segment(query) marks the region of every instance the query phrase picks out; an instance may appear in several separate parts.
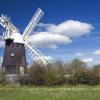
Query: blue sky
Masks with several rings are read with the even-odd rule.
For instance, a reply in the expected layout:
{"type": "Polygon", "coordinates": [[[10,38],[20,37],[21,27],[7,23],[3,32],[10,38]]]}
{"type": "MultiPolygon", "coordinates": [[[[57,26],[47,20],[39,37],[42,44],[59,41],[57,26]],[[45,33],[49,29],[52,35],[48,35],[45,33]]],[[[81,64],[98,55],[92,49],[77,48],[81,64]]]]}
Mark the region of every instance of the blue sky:
{"type": "MultiPolygon", "coordinates": [[[[11,20],[15,26],[16,25],[19,28],[21,33],[23,32],[26,26],[33,15],[37,9],[38,8],[42,8],[45,13],[45,14],[41,20],[40,23],[44,24],[40,27],[36,27],[43,31],[43,28],[47,28],[46,29],[45,31],[51,34],[50,32],[54,33],[53,34],[48,36],[51,36],[59,34],[60,34],[61,37],[65,39],[70,38],[71,42],[70,44],[67,40],[63,41],[58,41],[54,39],[53,38],[53,43],[50,39],[50,43],[47,45],[50,45],[51,41],[55,46],[56,44],[57,48],[49,48],[44,46],[42,47],[43,48],[39,47],[42,52],[46,55],[48,56],[52,56],[54,58],[59,58],[63,59],[68,62],[72,60],[72,59],[79,58],[87,62],[92,63],[99,63],[100,59],[100,45],[99,47],[100,41],[100,0],[8,0],[0,0],[0,14],[6,14],[11,17],[11,20]],[[82,23],[88,24],[92,26],[92,28],[87,26],[87,28],[86,29],[90,31],[88,33],[84,28],[84,30],[83,34],[77,37],[69,36],[67,33],[67,36],[65,32],[68,32],[68,30],[64,32],[64,30],[63,29],[64,34],[57,32],[59,33],[52,31],[52,26],[54,25],[59,32],[60,30],[61,29],[57,29],[64,24],[66,29],[67,28],[69,28],[65,26],[68,25],[68,21],[71,20],[72,20],[72,24],[76,23],[76,21],[81,23],[83,25],[82,23]],[[49,27],[48,29],[48,25],[49,23],[49,27]],[[64,37],[61,36],[66,36],[64,37]]],[[[76,32],[73,28],[69,31],[73,30],[73,34],[74,36],[74,31],[76,35],[82,33],[83,27],[80,33],[76,33],[76,32]]],[[[0,55],[2,58],[3,54],[3,50],[1,47],[0,51],[0,55]]],[[[0,27],[1,30],[3,28],[1,27],[0,27]]],[[[2,35],[2,31],[0,34],[2,35]]],[[[43,43],[40,45],[44,45],[43,43]]],[[[80,31],[80,26],[79,29],[80,31]]]]}

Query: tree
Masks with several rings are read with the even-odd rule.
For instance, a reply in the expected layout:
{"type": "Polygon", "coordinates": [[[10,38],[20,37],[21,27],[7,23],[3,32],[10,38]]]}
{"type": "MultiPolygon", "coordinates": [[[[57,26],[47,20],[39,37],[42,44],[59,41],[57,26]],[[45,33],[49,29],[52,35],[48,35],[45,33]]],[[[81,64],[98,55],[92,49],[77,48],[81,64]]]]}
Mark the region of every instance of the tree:
{"type": "Polygon", "coordinates": [[[69,74],[73,74],[73,75],[85,70],[86,70],[87,66],[86,63],[78,59],[73,60],[69,65],[68,64],[67,70],[69,74]]]}
{"type": "Polygon", "coordinates": [[[92,70],[93,75],[94,75],[95,80],[99,85],[100,83],[100,64],[96,65],[95,65],[92,70]]]}
{"type": "Polygon", "coordinates": [[[78,59],[73,60],[68,66],[67,69],[67,74],[69,75],[68,79],[68,83],[71,84],[78,84],[79,83],[79,79],[84,72],[86,72],[87,68],[87,67],[86,63],[78,59]]]}
{"type": "Polygon", "coordinates": [[[96,65],[93,67],[93,72],[96,76],[100,78],[100,64],[96,65]]]}
{"type": "Polygon", "coordinates": [[[35,64],[32,64],[31,68],[30,68],[28,73],[31,81],[33,83],[31,84],[38,85],[43,85],[44,83],[43,77],[44,73],[45,66],[41,65],[37,63],[33,63],[35,64]]]}

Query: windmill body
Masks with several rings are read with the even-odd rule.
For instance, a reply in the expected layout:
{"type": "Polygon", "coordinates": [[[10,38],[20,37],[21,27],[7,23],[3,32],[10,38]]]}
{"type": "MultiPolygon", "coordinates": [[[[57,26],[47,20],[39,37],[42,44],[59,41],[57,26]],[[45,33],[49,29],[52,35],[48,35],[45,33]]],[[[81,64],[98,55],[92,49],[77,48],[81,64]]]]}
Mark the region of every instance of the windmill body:
{"type": "Polygon", "coordinates": [[[6,40],[5,41],[5,48],[3,60],[2,67],[4,67],[4,68],[7,72],[7,74],[16,74],[21,72],[20,69],[21,67],[23,70],[25,74],[27,71],[27,66],[25,52],[25,48],[23,43],[14,42],[14,40],[12,39],[8,39],[6,40]]]}
{"type": "Polygon", "coordinates": [[[39,21],[42,17],[44,13],[43,12],[39,7],[38,9],[34,15],[25,29],[23,33],[24,34],[20,34],[19,30],[18,30],[6,16],[2,15],[0,18],[0,23],[5,29],[4,33],[3,34],[2,38],[5,42],[5,48],[3,60],[2,67],[6,70],[8,74],[14,74],[23,73],[23,74],[27,72],[27,66],[25,52],[26,52],[31,56],[33,60],[38,62],[40,64],[47,64],[48,61],[47,60],[45,55],[38,49],[34,46],[28,43],[27,42],[27,41],[36,25],[37,25],[39,21]]]}

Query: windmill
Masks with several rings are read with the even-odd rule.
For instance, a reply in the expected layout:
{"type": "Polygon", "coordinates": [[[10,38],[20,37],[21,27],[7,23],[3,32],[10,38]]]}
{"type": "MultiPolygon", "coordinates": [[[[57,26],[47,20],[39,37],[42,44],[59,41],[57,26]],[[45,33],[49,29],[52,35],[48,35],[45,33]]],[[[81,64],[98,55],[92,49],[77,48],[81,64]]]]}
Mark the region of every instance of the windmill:
{"type": "Polygon", "coordinates": [[[28,55],[30,55],[34,61],[36,61],[40,64],[47,64],[48,62],[47,58],[46,57],[41,51],[31,44],[30,45],[27,41],[31,35],[31,34],[33,30],[40,20],[44,14],[44,13],[39,7],[36,12],[33,16],[29,23],[25,29],[23,33],[24,34],[20,34],[19,29],[17,29],[15,25],[13,25],[9,18],[7,16],[1,15],[0,20],[0,22],[1,26],[6,30],[3,33],[2,39],[5,41],[5,48],[3,60],[2,67],[6,70],[8,74],[16,74],[21,72],[22,73],[26,73],[27,71],[27,66],[25,52],[26,51],[28,55]]]}

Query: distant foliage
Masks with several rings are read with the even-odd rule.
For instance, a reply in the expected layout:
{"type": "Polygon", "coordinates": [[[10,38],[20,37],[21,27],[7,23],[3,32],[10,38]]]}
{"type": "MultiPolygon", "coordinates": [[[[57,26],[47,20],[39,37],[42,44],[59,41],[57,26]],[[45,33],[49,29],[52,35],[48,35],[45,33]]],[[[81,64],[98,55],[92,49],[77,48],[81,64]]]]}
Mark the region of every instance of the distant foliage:
{"type": "Polygon", "coordinates": [[[1,84],[5,85],[6,83],[6,72],[2,70],[0,70],[0,84],[1,84]]]}
{"type": "Polygon", "coordinates": [[[86,63],[78,59],[73,60],[71,63],[68,64],[63,62],[64,61],[58,60],[57,60],[45,66],[42,65],[42,66],[36,63],[33,63],[31,67],[28,72],[28,76],[20,76],[19,81],[22,85],[28,85],[26,84],[33,85],[42,85],[49,86],[56,85],[71,84],[75,85],[79,84],[83,84],[92,85],[100,84],[100,65],[97,65],[92,68],[89,68],[86,63]]]}

